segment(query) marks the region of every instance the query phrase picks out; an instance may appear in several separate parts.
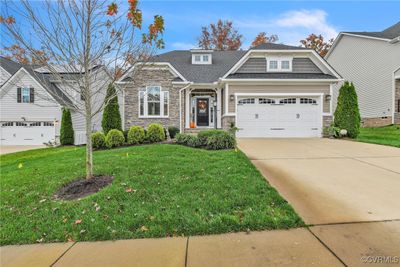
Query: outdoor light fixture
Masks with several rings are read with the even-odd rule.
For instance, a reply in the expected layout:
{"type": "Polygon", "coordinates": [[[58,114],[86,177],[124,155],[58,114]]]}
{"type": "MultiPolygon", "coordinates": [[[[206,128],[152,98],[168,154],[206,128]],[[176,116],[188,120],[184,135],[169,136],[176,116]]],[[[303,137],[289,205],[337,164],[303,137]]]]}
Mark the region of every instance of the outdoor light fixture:
{"type": "Polygon", "coordinates": [[[325,95],[325,99],[326,101],[330,101],[331,100],[331,96],[332,95],[329,94],[325,95]]]}
{"type": "Polygon", "coordinates": [[[234,101],[234,95],[230,95],[230,101],[234,101]]]}

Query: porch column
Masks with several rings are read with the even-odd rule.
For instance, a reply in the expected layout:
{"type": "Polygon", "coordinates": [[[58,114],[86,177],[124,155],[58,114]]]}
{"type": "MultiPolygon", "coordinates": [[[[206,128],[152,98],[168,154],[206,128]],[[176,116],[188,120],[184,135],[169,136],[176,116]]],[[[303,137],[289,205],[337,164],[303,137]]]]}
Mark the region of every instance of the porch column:
{"type": "Polygon", "coordinates": [[[190,120],[190,110],[191,100],[190,102],[191,89],[187,89],[186,91],[185,89],[185,111],[185,128],[189,128],[190,120]]]}
{"type": "Polygon", "coordinates": [[[222,105],[221,100],[222,102],[221,92],[221,88],[217,88],[216,92],[217,100],[217,128],[222,128],[222,121],[221,123],[222,117],[222,105]]]}

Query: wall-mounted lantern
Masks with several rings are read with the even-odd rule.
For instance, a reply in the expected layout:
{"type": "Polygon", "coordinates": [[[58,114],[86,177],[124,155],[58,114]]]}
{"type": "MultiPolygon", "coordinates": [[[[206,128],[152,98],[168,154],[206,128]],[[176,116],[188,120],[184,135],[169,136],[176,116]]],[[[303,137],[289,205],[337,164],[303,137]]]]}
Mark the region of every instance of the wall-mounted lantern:
{"type": "Polygon", "coordinates": [[[230,95],[230,101],[234,101],[234,97],[235,99],[234,95],[230,95]]]}
{"type": "Polygon", "coordinates": [[[330,101],[331,100],[331,96],[332,95],[329,94],[325,95],[325,99],[326,101],[330,101]]]}

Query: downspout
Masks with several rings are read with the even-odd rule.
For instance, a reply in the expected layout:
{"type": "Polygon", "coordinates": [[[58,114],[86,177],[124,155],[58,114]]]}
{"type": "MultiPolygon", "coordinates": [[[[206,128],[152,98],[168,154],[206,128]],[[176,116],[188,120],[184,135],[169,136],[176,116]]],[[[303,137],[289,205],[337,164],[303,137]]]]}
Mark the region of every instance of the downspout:
{"type": "Polygon", "coordinates": [[[193,85],[193,82],[189,82],[188,84],[179,90],[179,125],[180,133],[184,132],[182,130],[182,98],[181,100],[182,96],[182,91],[188,88],[192,85],[193,85]]]}

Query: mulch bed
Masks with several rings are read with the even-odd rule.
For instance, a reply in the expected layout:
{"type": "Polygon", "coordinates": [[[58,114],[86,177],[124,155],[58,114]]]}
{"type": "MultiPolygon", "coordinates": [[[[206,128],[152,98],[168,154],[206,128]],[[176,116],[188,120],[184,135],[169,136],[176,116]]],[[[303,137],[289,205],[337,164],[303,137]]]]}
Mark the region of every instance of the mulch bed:
{"type": "Polygon", "coordinates": [[[81,198],[90,195],[99,191],[105,187],[111,184],[113,180],[113,176],[96,176],[90,179],[82,178],[71,182],[65,185],[57,191],[54,197],[61,200],[71,200],[81,198]]]}

